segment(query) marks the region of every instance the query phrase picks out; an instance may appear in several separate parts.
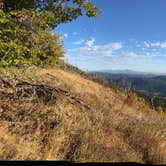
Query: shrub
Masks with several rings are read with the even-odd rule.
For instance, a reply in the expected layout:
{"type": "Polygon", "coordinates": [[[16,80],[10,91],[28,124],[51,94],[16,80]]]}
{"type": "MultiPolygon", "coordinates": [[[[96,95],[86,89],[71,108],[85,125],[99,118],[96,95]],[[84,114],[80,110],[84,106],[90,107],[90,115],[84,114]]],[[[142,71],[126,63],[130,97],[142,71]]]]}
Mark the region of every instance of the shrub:
{"type": "Polygon", "coordinates": [[[33,65],[31,64],[38,65],[48,65],[56,63],[61,60],[58,59],[64,55],[62,40],[59,34],[52,35],[50,32],[49,25],[46,24],[46,19],[51,18],[48,12],[49,17],[47,18],[47,14],[43,16],[43,14],[32,10],[23,10],[19,12],[5,12],[0,9],[0,66],[4,67],[11,66],[18,66],[33,65]]]}

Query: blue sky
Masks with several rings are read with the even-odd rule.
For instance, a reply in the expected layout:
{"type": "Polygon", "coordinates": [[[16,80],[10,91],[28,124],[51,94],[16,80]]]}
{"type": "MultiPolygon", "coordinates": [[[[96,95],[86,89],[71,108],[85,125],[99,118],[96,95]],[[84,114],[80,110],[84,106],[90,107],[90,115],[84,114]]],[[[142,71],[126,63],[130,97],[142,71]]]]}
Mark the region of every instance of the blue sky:
{"type": "Polygon", "coordinates": [[[84,70],[88,70],[89,71],[94,70],[129,69],[139,71],[166,73],[166,0],[92,0],[103,12],[96,18],[89,18],[85,16],[81,17],[74,21],[68,24],[61,24],[53,31],[62,34],[66,52],[65,59],[68,62],[84,70]]]}

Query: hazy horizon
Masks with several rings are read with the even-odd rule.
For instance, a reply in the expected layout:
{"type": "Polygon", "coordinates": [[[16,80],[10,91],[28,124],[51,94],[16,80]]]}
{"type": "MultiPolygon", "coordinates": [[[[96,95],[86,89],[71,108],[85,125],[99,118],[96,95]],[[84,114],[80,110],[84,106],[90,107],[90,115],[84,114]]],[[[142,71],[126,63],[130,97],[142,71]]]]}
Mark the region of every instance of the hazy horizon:
{"type": "Polygon", "coordinates": [[[90,72],[120,72],[118,73],[123,72],[127,72],[128,71],[129,72],[138,73],[142,74],[140,73],[149,74],[158,74],[156,75],[161,74],[166,75],[166,73],[164,72],[149,71],[143,71],[139,70],[138,72],[138,70],[126,69],[109,69],[95,70],[86,70],[82,69],[82,70],[90,72]]]}

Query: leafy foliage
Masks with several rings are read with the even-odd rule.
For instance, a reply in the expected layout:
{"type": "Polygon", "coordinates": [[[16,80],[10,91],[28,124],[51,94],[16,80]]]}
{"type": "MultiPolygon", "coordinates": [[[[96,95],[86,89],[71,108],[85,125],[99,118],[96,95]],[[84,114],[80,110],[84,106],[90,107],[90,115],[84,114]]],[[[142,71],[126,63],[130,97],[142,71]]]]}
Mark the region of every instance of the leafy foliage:
{"type": "Polygon", "coordinates": [[[87,16],[91,17],[95,16],[99,10],[91,3],[87,1],[79,0],[20,0],[3,0],[0,4],[0,66],[16,66],[31,65],[33,64],[42,66],[45,65],[58,64],[62,62],[60,57],[64,56],[63,42],[60,35],[56,34],[51,34],[51,30],[61,23],[66,23],[73,20],[82,15],[85,10],[87,16]]]}
{"type": "Polygon", "coordinates": [[[58,35],[51,35],[48,29],[44,19],[38,19],[37,12],[35,11],[28,12],[27,10],[22,10],[24,11],[20,12],[21,17],[16,19],[12,18],[14,12],[10,13],[5,13],[4,11],[0,10],[0,25],[1,23],[0,30],[0,65],[3,66],[12,66],[14,65],[19,66],[24,64],[29,65],[34,64],[38,65],[54,63],[61,56],[63,56],[63,48],[62,43],[60,40],[60,36],[58,35]]]}
{"type": "Polygon", "coordinates": [[[78,17],[83,15],[84,13],[89,17],[93,17],[97,15],[97,14],[100,10],[96,7],[95,7],[93,3],[92,3],[87,0],[27,0],[3,0],[4,6],[4,10],[7,11],[20,11],[23,9],[31,10],[36,10],[39,12],[45,13],[45,15],[49,14],[49,16],[52,15],[54,19],[50,22],[48,21],[50,26],[53,28],[59,24],[61,23],[65,23],[69,22],[78,17]]]}

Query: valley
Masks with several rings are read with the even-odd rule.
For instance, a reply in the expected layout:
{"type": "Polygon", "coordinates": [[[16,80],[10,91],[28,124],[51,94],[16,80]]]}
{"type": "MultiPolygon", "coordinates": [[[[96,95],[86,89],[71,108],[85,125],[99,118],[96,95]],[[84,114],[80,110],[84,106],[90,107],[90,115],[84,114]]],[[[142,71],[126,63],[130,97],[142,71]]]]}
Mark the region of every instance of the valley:
{"type": "Polygon", "coordinates": [[[110,83],[108,84],[113,84],[119,89],[127,93],[131,91],[133,91],[137,93],[137,94],[145,99],[151,107],[155,107],[156,108],[160,106],[166,111],[166,77],[165,75],[161,75],[144,73],[135,72],[127,71],[119,71],[115,72],[103,71],[101,71],[96,72],[91,72],[92,75],[94,75],[102,77],[108,81],[110,83]]]}

